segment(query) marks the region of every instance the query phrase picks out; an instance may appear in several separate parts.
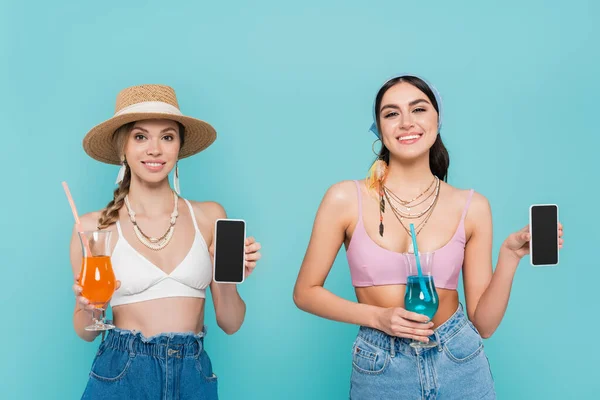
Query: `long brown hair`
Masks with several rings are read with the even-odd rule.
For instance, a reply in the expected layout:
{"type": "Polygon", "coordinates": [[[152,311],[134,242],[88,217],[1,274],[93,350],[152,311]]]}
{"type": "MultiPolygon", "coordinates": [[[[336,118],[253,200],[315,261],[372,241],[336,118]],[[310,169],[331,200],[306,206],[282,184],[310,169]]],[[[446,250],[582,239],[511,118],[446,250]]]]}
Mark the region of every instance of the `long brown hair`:
{"type": "MultiPolygon", "coordinates": [[[[125,159],[125,174],[123,179],[113,194],[113,198],[102,211],[101,215],[98,220],[97,228],[100,230],[108,227],[119,220],[119,211],[124,204],[124,199],[129,192],[131,181],[131,170],[125,159]]],[[[124,153],[125,145],[131,130],[135,124],[133,121],[132,123],[126,124],[117,129],[113,135],[113,142],[120,153],[120,157],[124,160],[124,153]]],[[[185,133],[184,126],[178,122],[180,142],[180,148],[182,148],[184,143],[184,137],[185,133]]]]}
{"type": "Polygon", "coordinates": [[[98,220],[98,228],[99,230],[107,228],[119,219],[119,209],[123,206],[125,197],[129,191],[131,180],[131,171],[124,157],[124,147],[130,131],[136,122],[133,122],[128,124],[124,125],[117,129],[113,135],[113,142],[120,153],[120,157],[124,160],[125,168],[125,174],[117,189],[114,191],[113,198],[103,210],[98,220]]]}

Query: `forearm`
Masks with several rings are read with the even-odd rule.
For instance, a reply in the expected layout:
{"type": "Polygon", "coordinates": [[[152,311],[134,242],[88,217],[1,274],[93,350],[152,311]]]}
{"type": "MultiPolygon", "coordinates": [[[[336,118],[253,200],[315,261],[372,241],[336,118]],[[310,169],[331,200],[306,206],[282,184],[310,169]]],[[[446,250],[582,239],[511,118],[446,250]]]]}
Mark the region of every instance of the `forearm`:
{"type": "Polygon", "coordinates": [[[358,303],[347,300],[335,295],[321,286],[315,286],[297,291],[294,295],[294,302],[301,310],[330,320],[379,329],[378,316],[383,309],[379,307],[358,303]]]}
{"type": "Polygon", "coordinates": [[[237,290],[236,284],[219,284],[219,298],[215,312],[218,326],[226,333],[231,335],[239,330],[244,320],[246,311],[246,307],[245,303],[241,298],[237,290]]]}
{"type": "MultiPolygon", "coordinates": [[[[85,327],[93,324],[92,313],[84,309],[78,307],[74,312],[73,321],[74,328],[78,336],[84,340],[88,342],[94,341],[96,337],[100,334],[100,332],[90,331],[86,331],[85,327]]],[[[99,311],[93,311],[96,313],[96,317],[99,317],[99,311]]]]}
{"type": "Polygon", "coordinates": [[[496,268],[489,285],[481,297],[476,308],[473,324],[477,327],[482,337],[489,338],[496,330],[505,314],[509,299],[514,275],[518,266],[520,259],[509,250],[502,246],[499,253],[498,262],[496,268]]]}

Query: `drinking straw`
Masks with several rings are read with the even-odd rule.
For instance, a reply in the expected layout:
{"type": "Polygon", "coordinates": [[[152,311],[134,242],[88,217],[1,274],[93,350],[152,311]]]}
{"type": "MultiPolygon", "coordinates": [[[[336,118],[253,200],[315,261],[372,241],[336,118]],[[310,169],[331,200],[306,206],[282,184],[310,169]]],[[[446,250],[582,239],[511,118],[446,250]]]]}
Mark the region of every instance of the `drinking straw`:
{"type": "Polygon", "coordinates": [[[427,302],[431,301],[429,293],[426,288],[423,276],[421,267],[415,230],[414,228],[414,224],[410,223],[410,229],[412,238],[413,248],[415,256],[416,263],[419,279],[421,290],[424,296],[424,300],[427,302]]]}
{"type": "MultiPolygon", "coordinates": [[[[83,232],[76,208],[75,204],[72,197],[69,189],[67,183],[63,181],[62,184],[71,208],[75,221],[76,228],[79,233],[83,233],[83,232]]],[[[83,234],[82,236],[82,240],[86,250],[86,254],[91,257],[91,253],[87,239],[83,234]]]]}

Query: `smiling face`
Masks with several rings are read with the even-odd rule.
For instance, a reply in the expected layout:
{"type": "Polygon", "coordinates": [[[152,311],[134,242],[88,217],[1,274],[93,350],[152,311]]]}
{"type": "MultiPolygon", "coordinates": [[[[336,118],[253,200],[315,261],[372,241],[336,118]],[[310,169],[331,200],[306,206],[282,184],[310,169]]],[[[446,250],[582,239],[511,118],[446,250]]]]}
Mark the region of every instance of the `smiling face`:
{"type": "Polygon", "coordinates": [[[169,120],[144,120],[135,122],[129,132],[125,142],[124,151],[125,158],[130,169],[133,175],[137,176],[141,180],[150,183],[158,183],[165,179],[176,164],[181,144],[179,126],[177,122],[169,120]]]}
{"type": "Polygon", "coordinates": [[[438,132],[438,114],[430,98],[421,90],[409,83],[401,81],[387,89],[380,101],[378,112],[379,131],[381,132],[383,143],[392,156],[402,159],[413,159],[427,154],[436,140],[438,132]]]}

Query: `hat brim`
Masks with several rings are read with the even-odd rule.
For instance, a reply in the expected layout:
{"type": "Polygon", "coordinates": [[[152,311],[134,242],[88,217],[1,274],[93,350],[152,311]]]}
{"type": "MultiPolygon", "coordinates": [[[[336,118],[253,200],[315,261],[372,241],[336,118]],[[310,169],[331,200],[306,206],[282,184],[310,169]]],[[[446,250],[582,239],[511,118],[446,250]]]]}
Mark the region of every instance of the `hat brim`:
{"type": "Polygon", "coordinates": [[[185,128],[185,133],[184,144],[179,153],[179,160],[196,154],[210,146],[216,139],[216,131],[211,125],[201,120],[186,116],[163,113],[133,113],[131,114],[125,114],[114,117],[92,128],[86,135],[83,140],[83,146],[86,153],[91,157],[101,162],[116,165],[120,165],[119,151],[115,147],[113,139],[114,132],[123,125],[136,121],[154,119],[166,119],[176,121],[182,124],[185,128]]]}

